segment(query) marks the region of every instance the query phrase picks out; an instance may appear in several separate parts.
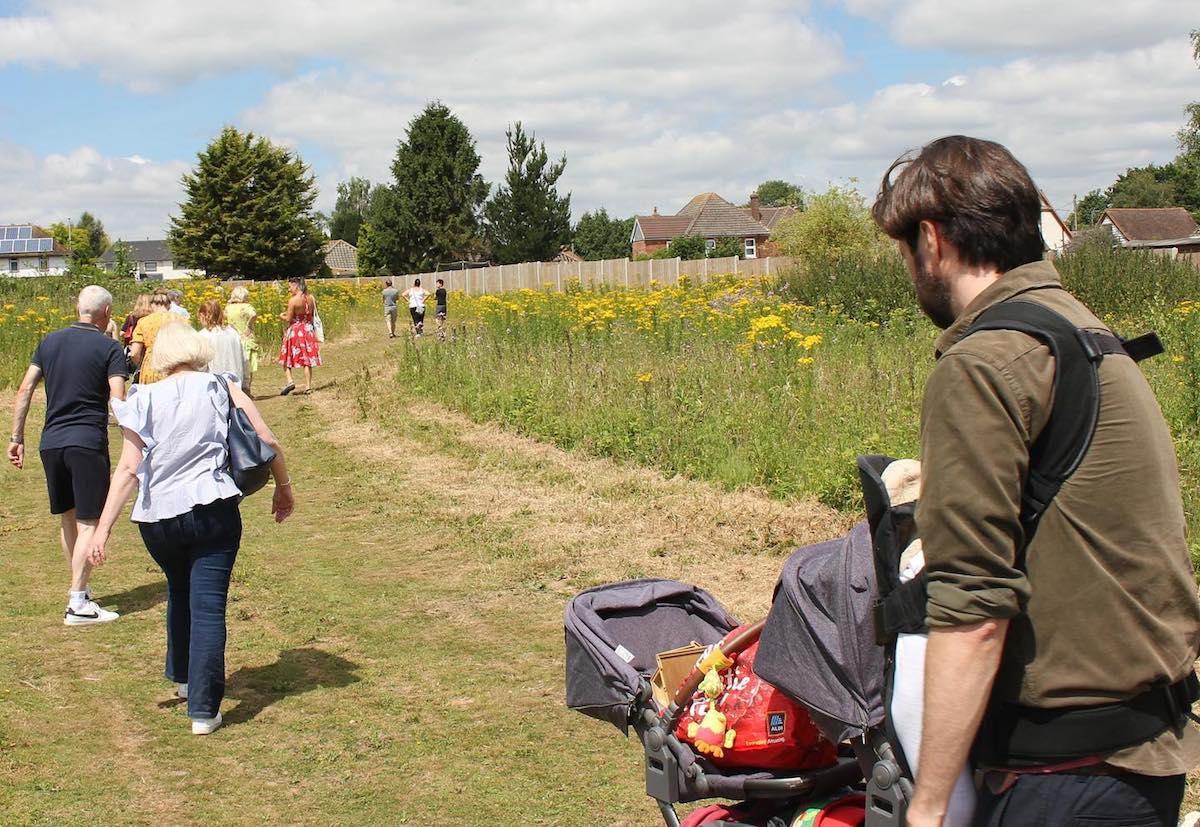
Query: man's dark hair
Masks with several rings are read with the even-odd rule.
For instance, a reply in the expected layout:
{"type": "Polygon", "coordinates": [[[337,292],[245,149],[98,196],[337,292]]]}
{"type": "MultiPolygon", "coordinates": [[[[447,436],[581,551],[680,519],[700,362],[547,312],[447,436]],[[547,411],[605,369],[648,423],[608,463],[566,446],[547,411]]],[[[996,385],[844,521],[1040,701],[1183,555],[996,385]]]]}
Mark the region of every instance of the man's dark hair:
{"type": "Polygon", "coordinates": [[[385,279],[384,283],[386,287],[392,287],[393,285],[393,281],[389,278],[385,279]]]}
{"type": "Polygon", "coordinates": [[[444,280],[440,278],[435,281],[439,285],[444,286],[444,280]]]}
{"type": "Polygon", "coordinates": [[[1042,258],[1045,248],[1040,230],[1041,204],[1039,193],[1025,167],[1003,146],[995,142],[957,135],[940,138],[926,145],[915,157],[910,152],[896,160],[886,172],[872,210],[876,222],[888,236],[906,243],[912,251],[916,246],[921,220],[934,221],[965,263],[975,266],[992,266],[1003,272],[1042,258]]]}

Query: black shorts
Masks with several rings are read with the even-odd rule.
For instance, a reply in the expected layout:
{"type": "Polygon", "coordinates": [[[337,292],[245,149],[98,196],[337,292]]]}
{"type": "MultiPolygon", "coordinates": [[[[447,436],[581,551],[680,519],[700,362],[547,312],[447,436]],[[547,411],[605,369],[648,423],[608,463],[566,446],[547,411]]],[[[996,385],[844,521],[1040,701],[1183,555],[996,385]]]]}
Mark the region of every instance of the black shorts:
{"type": "Polygon", "coordinates": [[[67,447],[39,451],[45,472],[51,513],[57,515],[75,509],[77,519],[92,520],[100,517],[109,489],[111,464],[108,452],[80,447],[67,447]]]}
{"type": "Polygon", "coordinates": [[[445,321],[447,317],[447,306],[439,306],[436,310],[436,319],[445,321]]]}

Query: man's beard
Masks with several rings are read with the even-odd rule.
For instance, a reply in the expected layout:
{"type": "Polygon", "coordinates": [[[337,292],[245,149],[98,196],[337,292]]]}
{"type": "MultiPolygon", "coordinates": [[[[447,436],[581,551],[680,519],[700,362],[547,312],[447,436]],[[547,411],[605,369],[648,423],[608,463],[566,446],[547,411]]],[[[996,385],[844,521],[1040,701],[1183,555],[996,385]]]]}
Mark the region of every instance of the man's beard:
{"type": "Polygon", "coordinates": [[[951,326],[956,319],[956,314],[952,311],[949,284],[945,281],[938,278],[927,265],[919,249],[913,248],[912,253],[914,265],[913,281],[919,304],[922,310],[938,328],[945,329],[951,326]]]}

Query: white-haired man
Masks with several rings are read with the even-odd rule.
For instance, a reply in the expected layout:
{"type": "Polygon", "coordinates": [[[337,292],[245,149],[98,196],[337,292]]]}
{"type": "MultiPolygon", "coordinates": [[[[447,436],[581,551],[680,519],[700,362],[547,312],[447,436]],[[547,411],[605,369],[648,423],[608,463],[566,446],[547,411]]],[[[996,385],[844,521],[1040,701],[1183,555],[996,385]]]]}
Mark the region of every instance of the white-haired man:
{"type": "Polygon", "coordinates": [[[112,317],[112,295],[95,284],[80,291],[77,304],[78,322],[49,334],[39,343],[17,394],[12,433],[7,451],[10,462],[19,469],[24,468],[24,430],[33,392],[43,378],[46,386],[46,411],[39,449],[46,477],[51,513],[61,517],[61,544],[72,574],[64,621],[65,625],[85,625],[116,620],[118,613],[101,609],[91,598],[88,582],[92,568],[88,558],[89,545],[109,489],[108,408],[110,398],[124,399],[128,368],[121,346],[103,333],[112,317]]]}

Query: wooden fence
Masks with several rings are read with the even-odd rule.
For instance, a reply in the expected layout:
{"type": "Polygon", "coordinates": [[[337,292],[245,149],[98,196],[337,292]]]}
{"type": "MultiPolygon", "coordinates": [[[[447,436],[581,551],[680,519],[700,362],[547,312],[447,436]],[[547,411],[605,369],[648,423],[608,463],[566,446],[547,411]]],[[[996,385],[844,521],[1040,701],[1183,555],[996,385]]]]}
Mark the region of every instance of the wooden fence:
{"type": "MultiPolygon", "coordinates": [[[[713,276],[732,273],[741,276],[770,276],[791,265],[792,259],[785,257],[760,258],[743,260],[736,257],[692,260],[662,259],[635,261],[625,259],[579,262],[535,262],[462,270],[447,270],[394,277],[395,286],[406,287],[419,277],[424,287],[432,290],[438,278],[444,279],[447,289],[472,295],[493,294],[519,289],[552,290],[560,291],[574,284],[591,289],[603,287],[646,288],[653,282],[672,286],[685,274],[693,283],[705,283],[713,276]]],[[[314,283],[382,284],[383,277],[326,278],[314,283]]],[[[229,286],[249,283],[230,281],[229,286]]]]}

